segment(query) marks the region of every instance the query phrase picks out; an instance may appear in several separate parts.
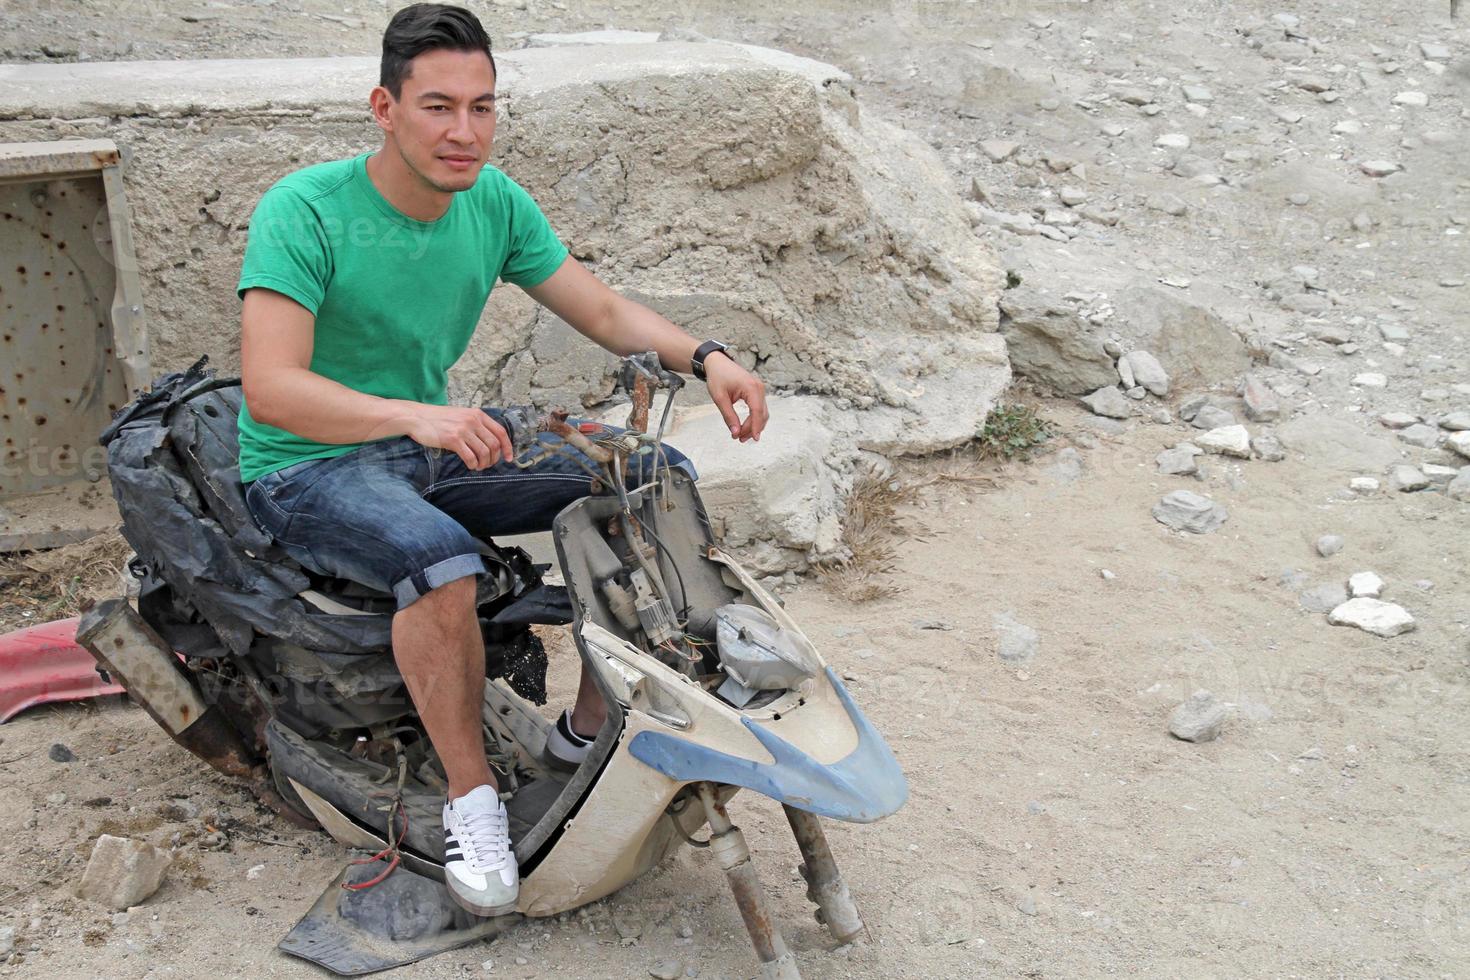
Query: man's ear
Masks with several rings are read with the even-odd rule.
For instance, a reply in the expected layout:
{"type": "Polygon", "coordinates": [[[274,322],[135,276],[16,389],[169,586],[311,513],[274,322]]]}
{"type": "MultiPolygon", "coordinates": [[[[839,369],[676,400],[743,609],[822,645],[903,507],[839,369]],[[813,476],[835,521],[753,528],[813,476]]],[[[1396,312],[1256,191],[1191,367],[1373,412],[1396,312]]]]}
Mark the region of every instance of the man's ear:
{"type": "Polygon", "coordinates": [[[390,110],[396,103],[390,92],[382,85],[376,87],[371,91],[369,99],[375,122],[384,132],[392,133],[393,127],[390,110]]]}

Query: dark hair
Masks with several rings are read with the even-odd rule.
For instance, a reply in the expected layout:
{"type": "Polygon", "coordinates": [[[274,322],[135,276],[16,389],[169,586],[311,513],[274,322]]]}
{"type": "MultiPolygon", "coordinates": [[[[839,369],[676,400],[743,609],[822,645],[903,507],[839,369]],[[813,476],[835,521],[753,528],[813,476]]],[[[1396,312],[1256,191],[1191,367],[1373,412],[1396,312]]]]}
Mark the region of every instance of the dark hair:
{"type": "Polygon", "coordinates": [[[409,77],[411,60],[424,52],[442,49],[461,51],[483,51],[490,60],[492,71],[498,74],[491,49],[491,41],[477,17],[467,9],[450,5],[431,3],[417,3],[401,9],[392,17],[383,35],[380,83],[396,100],[401,96],[402,83],[409,77]]]}

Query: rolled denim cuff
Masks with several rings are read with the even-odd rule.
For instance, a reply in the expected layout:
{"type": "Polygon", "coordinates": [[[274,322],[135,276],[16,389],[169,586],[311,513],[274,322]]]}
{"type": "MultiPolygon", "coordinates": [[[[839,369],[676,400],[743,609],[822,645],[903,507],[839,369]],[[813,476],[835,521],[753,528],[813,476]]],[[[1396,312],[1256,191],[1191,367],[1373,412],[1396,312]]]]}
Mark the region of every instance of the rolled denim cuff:
{"type": "Polygon", "coordinates": [[[438,562],[395,583],[393,589],[399,611],[404,609],[432,590],[463,577],[482,574],[486,571],[483,559],[479,554],[461,554],[438,562]]]}

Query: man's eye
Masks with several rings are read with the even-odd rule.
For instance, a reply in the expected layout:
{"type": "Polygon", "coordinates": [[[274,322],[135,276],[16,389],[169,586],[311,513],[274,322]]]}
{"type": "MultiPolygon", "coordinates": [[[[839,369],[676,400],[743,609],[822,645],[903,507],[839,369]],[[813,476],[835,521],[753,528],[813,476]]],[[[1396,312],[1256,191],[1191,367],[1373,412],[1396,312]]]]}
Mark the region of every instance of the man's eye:
{"type": "Polygon", "coordinates": [[[447,106],[439,105],[432,105],[425,107],[430,111],[437,111],[447,109],[447,106]]]}

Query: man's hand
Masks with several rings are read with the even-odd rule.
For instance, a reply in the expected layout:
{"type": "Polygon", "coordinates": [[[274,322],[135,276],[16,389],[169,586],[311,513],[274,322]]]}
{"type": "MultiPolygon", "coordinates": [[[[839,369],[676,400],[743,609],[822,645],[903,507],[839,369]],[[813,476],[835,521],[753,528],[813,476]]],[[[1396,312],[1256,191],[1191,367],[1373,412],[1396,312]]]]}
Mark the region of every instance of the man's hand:
{"type": "Polygon", "coordinates": [[[424,446],[449,450],[457,454],[470,470],[480,470],[490,467],[502,459],[510,459],[514,456],[511,441],[504,427],[479,408],[418,405],[406,432],[412,440],[424,446]]]}
{"type": "Polygon", "coordinates": [[[706,360],[704,365],[709,393],[728,426],[732,437],[742,442],[758,440],[769,418],[764,383],[724,353],[712,354],[706,360]],[[743,402],[748,410],[742,423],[734,406],[736,402],[743,402]]]}

